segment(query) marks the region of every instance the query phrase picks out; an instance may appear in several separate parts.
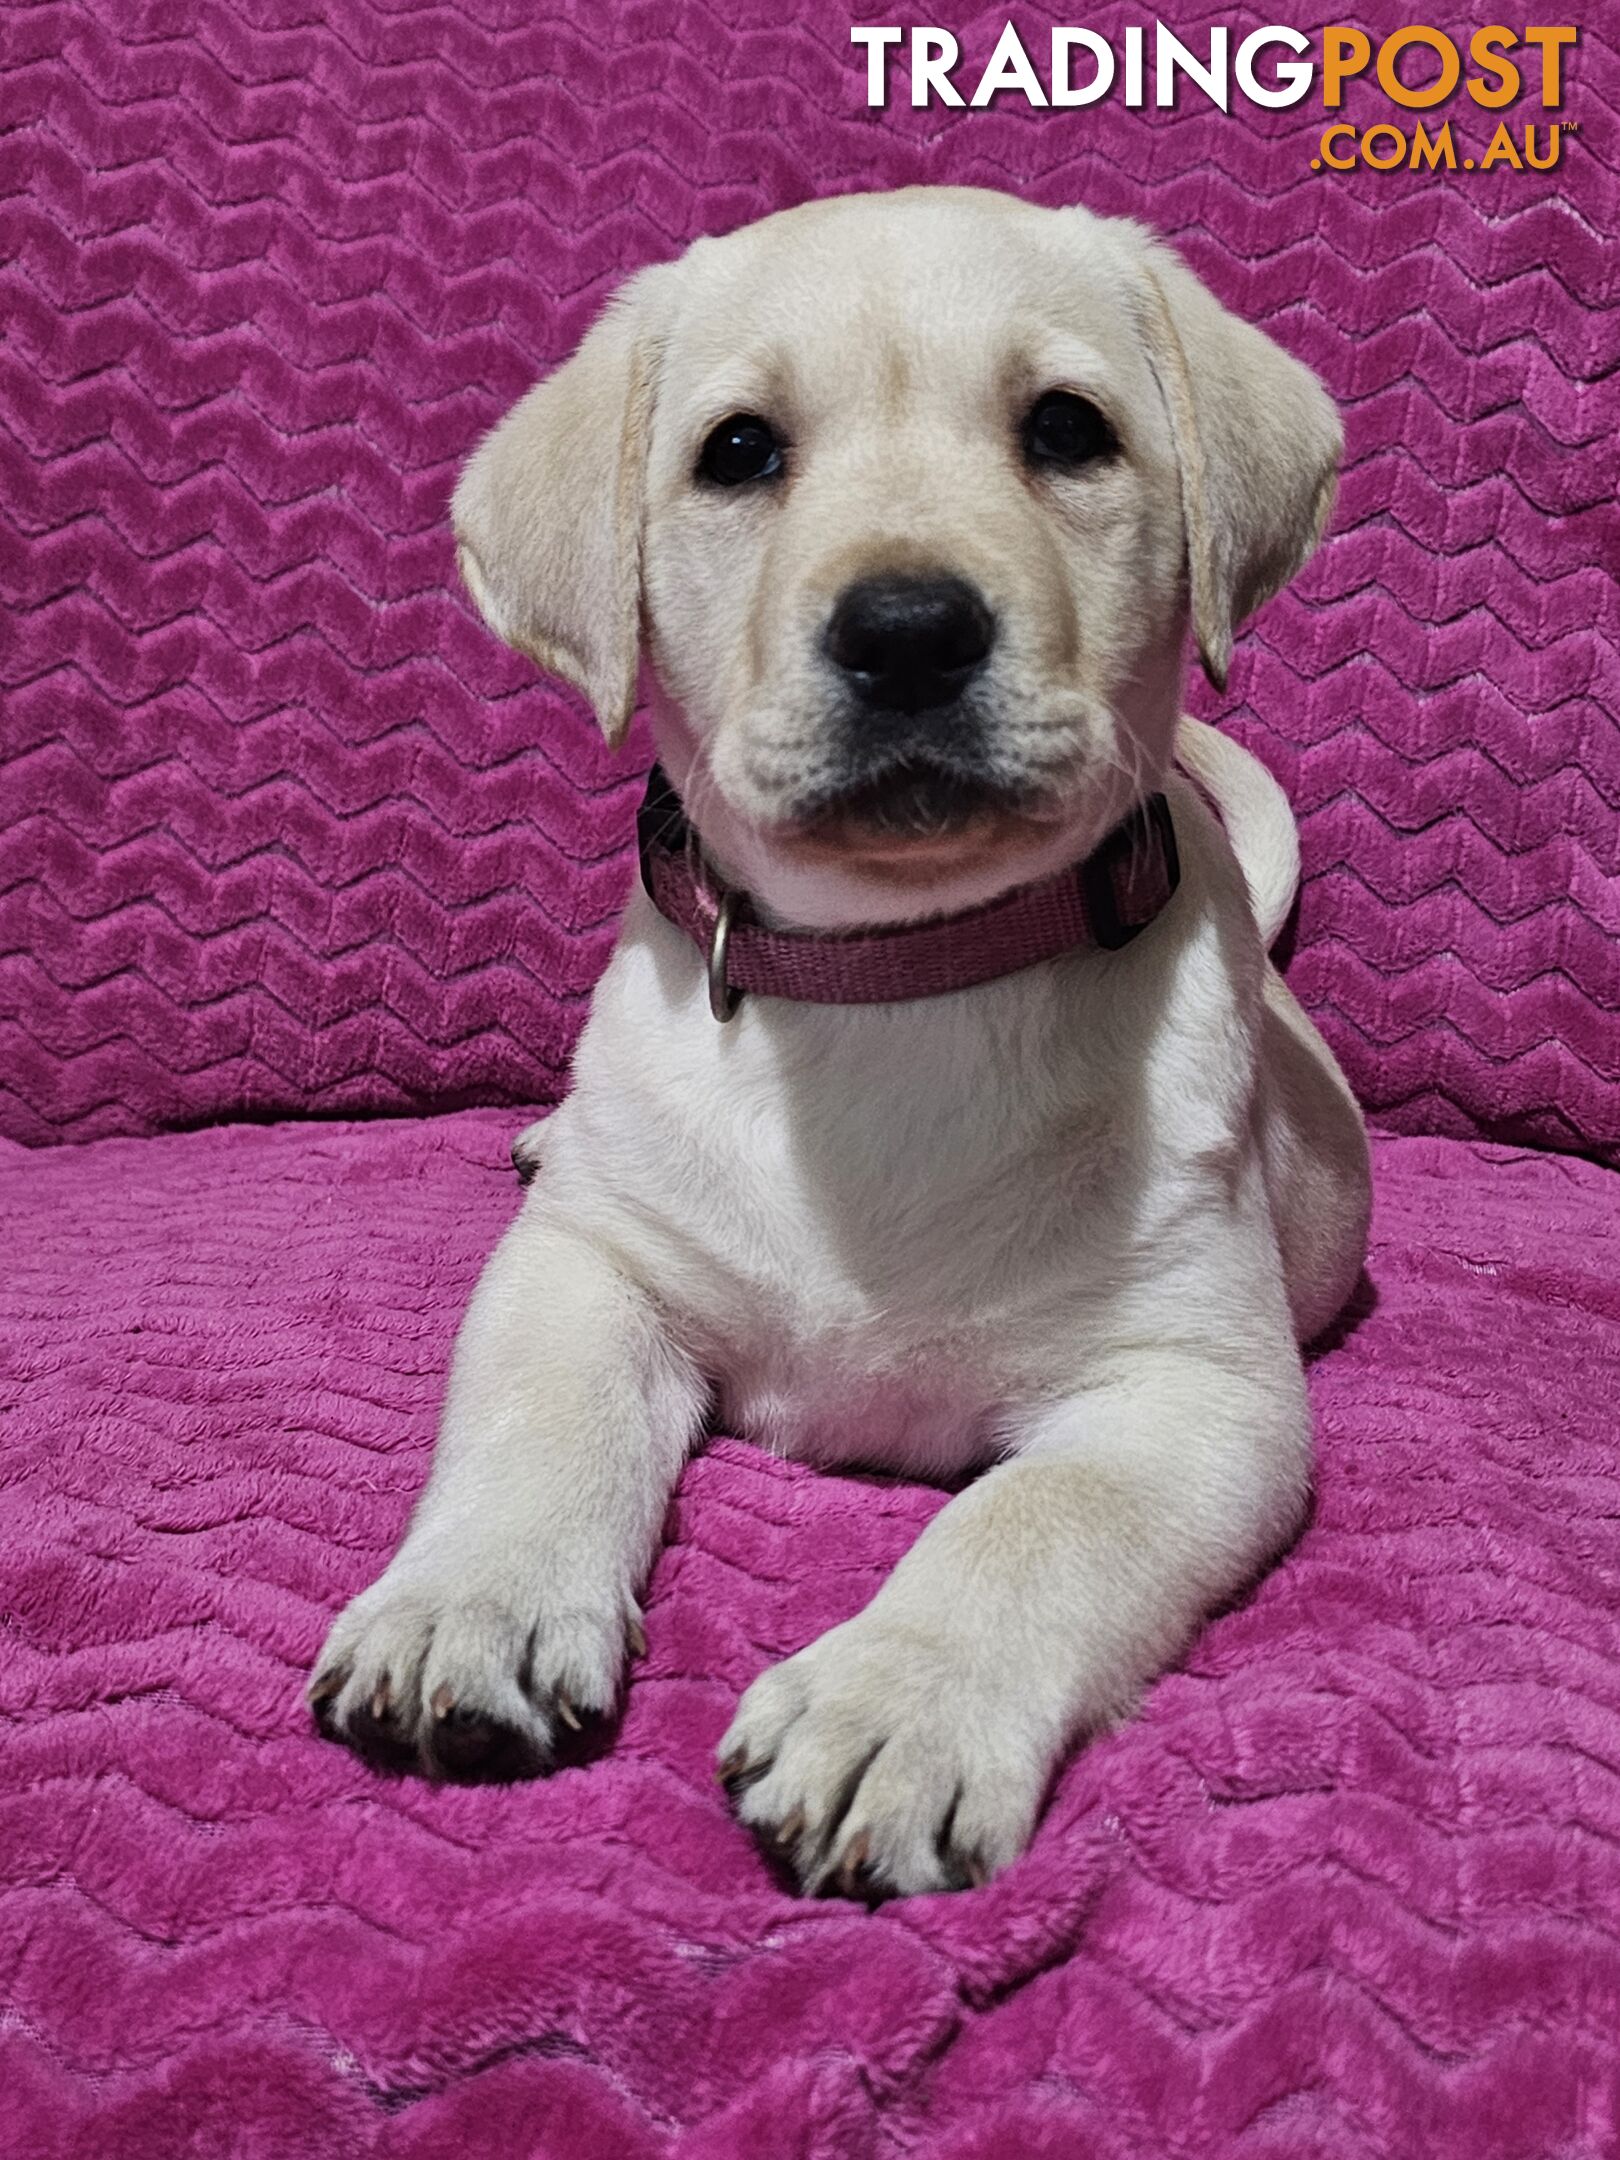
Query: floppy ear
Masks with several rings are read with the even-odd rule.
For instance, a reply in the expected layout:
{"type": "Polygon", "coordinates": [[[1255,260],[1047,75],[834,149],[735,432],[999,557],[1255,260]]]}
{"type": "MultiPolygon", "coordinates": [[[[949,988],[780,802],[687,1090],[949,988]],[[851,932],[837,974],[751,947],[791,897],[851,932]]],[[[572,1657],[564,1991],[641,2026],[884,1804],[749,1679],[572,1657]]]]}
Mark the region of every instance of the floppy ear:
{"type": "Polygon", "coordinates": [[[1204,670],[1217,689],[1224,688],[1234,632],[1244,619],[1288,582],[1316,547],[1331,512],[1343,437],[1336,409],[1315,375],[1251,325],[1228,312],[1171,250],[1153,243],[1145,249],[1145,324],[1150,358],[1168,409],[1179,463],[1193,626],[1204,670]]]}
{"type": "Polygon", "coordinates": [[[622,741],[633,711],[639,654],[642,507],[653,373],[641,278],[617,295],[569,361],[527,394],[481,443],[460,475],[450,506],[462,575],[480,612],[497,635],[582,691],[591,702],[610,745],[622,741]]]}

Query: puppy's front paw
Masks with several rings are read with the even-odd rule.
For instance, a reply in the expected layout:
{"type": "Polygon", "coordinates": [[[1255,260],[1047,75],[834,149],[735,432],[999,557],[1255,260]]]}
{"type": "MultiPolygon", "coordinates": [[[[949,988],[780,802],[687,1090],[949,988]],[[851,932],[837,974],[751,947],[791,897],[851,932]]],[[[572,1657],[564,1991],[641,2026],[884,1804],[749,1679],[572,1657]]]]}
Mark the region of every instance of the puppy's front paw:
{"type": "Polygon", "coordinates": [[[1028,1842],[1048,1772],[1050,1750],[1018,1708],[1016,1675],[997,1679],[962,1647],[887,1623],[868,1613],[831,1631],[801,1653],[764,1673],[748,1690],[720,1747],[720,1772],[738,1814],[810,1892],[877,1898],[979,1885],[1011,1861],[1028,1842]]]}
{"type": "Polygon", "coordinates": [[[522,1592],[477,1585],[474,1570],[424,1573],[400,1561],[340,1614],[318,1662],[307,1696],[321,1732],[380,1763],[442,1777],[503,1781],[536,1775],[550,1766],[561,1725],[578,1729],[583,1717],[608,1713],[614,1703],[627,1647],[645,1649],[636,1608],[611,1598],[598,1606],[546,1598],[539,1571],[522,1592]]]}

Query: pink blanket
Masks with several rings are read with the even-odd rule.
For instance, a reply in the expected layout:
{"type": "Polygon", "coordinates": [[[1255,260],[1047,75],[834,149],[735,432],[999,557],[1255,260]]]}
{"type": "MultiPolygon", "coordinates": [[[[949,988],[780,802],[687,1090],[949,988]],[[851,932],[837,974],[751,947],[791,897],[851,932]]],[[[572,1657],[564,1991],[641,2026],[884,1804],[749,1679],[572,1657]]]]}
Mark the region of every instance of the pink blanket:
{"type": "Polygon", "coordinates": [[[409,2156],[409,2160],[846,2160],[1358,2155],[1602,2160],[1620,2136],[1620,1478],[1609,1375],[1620,1363],[1613,1172],[1492,1145],[1416,1138],[1382,1144],[1371,1314],[1315,1367],[1321,1497],[1300,1547],[1150,1695],[1142,1717],[1071,1764],[1029,1855],[984,1892],[863,1910],[784,1896],[723,1802],[710,1753],[748,1679],[863,1603],[941,1496],[806,1472],[724,1440],[690,1467],[673,1506],[623,1723],[605,1750],[532,1787],[456,1791],[385,1779],[311,1737],[299,1687],[331,1613],[383,1563],[423,1476],[456,1308],[517,1196],[503,1153],[512,1118],[487,1112],[413,1122],[236,1130],[0,1156],[10,1259],[0,1290],[6,1639],[0,1760],[0,2150],[33,2160],[409,2156]]]}
{"type": "MultiPolygon", "coordinates": [[[[457,594],[445,511],[453,469],[483,429],[572,344],[614,283],[693,237],[828,189],[925,181],[995,185],[1145,218],[1175,236],[1222,296],[1318,368],[1343,405],[1349,448],[1333,544],[1240,643],[1227,698],[1194,697],[1270,760],[1301,811],[1309,871],[1294,977],[1369,1104],[1396,1125],[1620,1153],[1620,729],[1620,524],[1613,455],[1616,56],[1596,7],[1568,69],[1567,116],[1581,125],[1556,172],[1311,174],[1322,107],[1219,112],[1184,87],[1179,110],[951,111],[869,110],[846,6],[815,0],[784,22],[757,0],[478,0],[476,5],[121,0],[119,8],[11,7],[6,97],[25,126],[0,146],[0,509],[21,545],[0,548],[0,586],[18,608],[0,656],[0,1130],[34,1143],[243,1115],[351,1114],[552,1098],[613,930],[636,788],[602,756],[579,709],[496,644],[457,594]]],[[[1273,18],[1220,5],[1165,10],[1192,45],[1273,18]]],[[[979,66],[1009,12],[1001,5],[952,18],[979,66]]],[[[1465,99],[1446,109],[1467,145],[1495,120],[1465,99]]],[[[1113,37],[1141,13],[1111,0],[1081,13],[1113,37]]],[[[1361,17],[1386,30],[1414,19],[1398,0],[1373,0],[1361,17]]],[[[1359,125],[1391,111],[1365,83],[1344,108],[1359,125]]],[[[1325,0],[1292,11],[1307,29],[1339,19],[1325,0]]],[[[1051,18],[1032,8],[1017,17],[1044,52],[1051,18]]]]}
{"type": "MultiPolygon", "coordinates": [[[[1609,2160],[1620,2148],[1620,1498],[1614,1402],[1620,1094],[1620,526],[1614,464],[1617,55],[1594,6],[1569,66],[1567,150],[1556,172],[1311,174],[1320,107],[1223,117],[1185,91],[1179,112],[867,111],[846,8],[743,0],[323,0],[44,0],[0,15],[0,1505],[0,2154],[7,2160],[1079,2160],[1609,2160]],[[386,1781],[311,1737],[299,1688],[331,1613],[382,1564],[421,1480],[456,1312],[515,1195],[503,1148],[522,1104],[554,1100],[623,895],[636,771],[608,762],[579,707],[496,646],[455,593],[444,511],[454,464],[632,268],[706,232],[825,189],[918,180],[1001,184],[1158,223],[1226,298],[1319,368],[1344,405],[1349,451],[1334,540],[1241,643],[1229,698],[1194,697],[1272,762],[1301,810],[1308,881],[1291,973],[1385,1128],[1369,1311],[1313,1368],[1323,1466],[1316,1518],[1296,1551],[1152,1690],[1140,1719],[1071,1764],[1028,1858],[984,1892],[863,1912],[784,1898],[722,1806],[709,1751],[750,1676],[862,1602],[941,1497],[794,1470],[721,1440],[682,1482],[621,1729],[543,1786],[463,1792],[386,1781]]],[[[1194,45],[1269,17],[1180,4],[1165,13],[1194,45]]],[[[981,65],[1008,9],[949,18],[981,65]]],[[[1078,14],[1110,36],[1143,15],[1107,0],[1078,14]]],[[[1412,13],[1376,0],[1357,18],[1388,31],[1412,13]]],[[[1053,15],[1018,4],[1034,50],[1053,15]]]]}

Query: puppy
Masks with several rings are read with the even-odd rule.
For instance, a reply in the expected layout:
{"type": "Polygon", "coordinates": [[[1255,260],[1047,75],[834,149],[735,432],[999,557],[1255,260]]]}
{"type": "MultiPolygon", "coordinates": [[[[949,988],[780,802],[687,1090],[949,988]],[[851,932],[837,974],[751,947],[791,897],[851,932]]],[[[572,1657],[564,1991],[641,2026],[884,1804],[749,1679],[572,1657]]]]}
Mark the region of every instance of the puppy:
{"type": "Polygon", "coordinates": [[[458,1339],[432,1477],[397,1558],[336,1622],[310,1692],[327,1733],[431,1772],[512,1776],[546,1768],[560,1727],[613,1706],[671,1486],[709,1415],[787,1455],[945,1480],[990,1466],[941,1511],[867,1608],[754,1681],[719,1749],[734,1804],[811,1889],[880,1897],[979,1883],[1020,1853],[1064,1747],[1110,1721],[1297,1529],[1307,1498],[1311,1432],[1298,1346],[1334,1318],[1361,1269],[1370,1201],[1364,1128],[1342,1075],[1266,957],[1297,882],[1295,829],[1280,793],[1254,760],[1178,712],[1187,632],[1218,683],[1238,624],[1312,552],[1330,509],[1341,431],[1316,379],[1215,299],[1143,228],[973,190],[913,190],[794,208],[634,277],[562,369],[530,393],[475,451],[453,498],[464,578],[493,631],[581,689],[615,743],[628,725],[644,650],[665,796],[647,820],[654,900],[638,889],[578,1049],[573,1093],[517,1150],[537,1176],[480,1282],[458,1339]],[[769,995],[730,972],[749,939],[769,995]],[[1146,916],[1120,920],[1120,865],[1146,916]],[[1073,936],[1036,938],[1055,905],[1073,936]]]}

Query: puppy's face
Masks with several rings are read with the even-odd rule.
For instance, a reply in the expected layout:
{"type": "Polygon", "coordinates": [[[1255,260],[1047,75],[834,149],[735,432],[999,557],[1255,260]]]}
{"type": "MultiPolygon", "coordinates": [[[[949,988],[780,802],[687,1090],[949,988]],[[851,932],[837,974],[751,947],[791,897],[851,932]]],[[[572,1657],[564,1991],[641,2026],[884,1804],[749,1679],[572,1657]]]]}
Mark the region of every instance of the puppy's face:
{"type": "Polygon", "coordinates": [[[1183,623],[1179,483],[1167,418],[1105,242],[1082,263],[1061,220],[998,196],[912,194],[818,205],[771,221],[689,256],[669,325],[647,474],[644,570],[649,648],[669,705],[663,731],[699,824],[739,877],[819,921],[957,904],[1053,866],[1114,824],[1165,751],[1183,623]]]}
{"type": "Polygon", "coordinates": [[[939,912],[1042,875],[1092,847],[1161,776],[1173,737],[1189,608],[1211,666],[1222,667],[1234,620],[1285,578],[1313,542],[1330,498],[1338,426],[1306,371],[1230,316],[1139,229],[978,192],[919,190],[818,203],[768,219],[638,278],[570,363],[497,429],[464,475],[455,508],[470,585],[497,629],[588,689],[611,729],[628,712],[638,627],[653,665],[659,752],[727,876],[791,921],[832,927],[939,912]]]}

